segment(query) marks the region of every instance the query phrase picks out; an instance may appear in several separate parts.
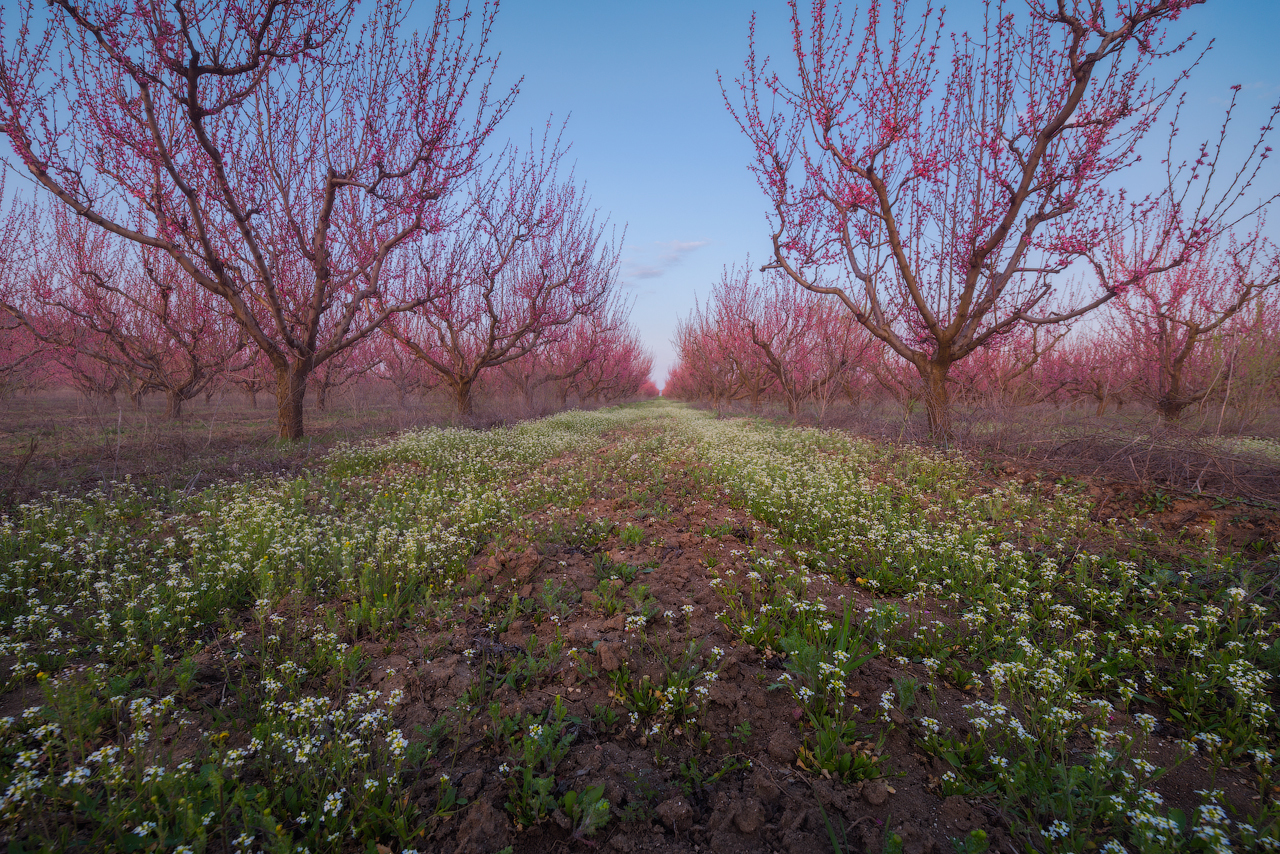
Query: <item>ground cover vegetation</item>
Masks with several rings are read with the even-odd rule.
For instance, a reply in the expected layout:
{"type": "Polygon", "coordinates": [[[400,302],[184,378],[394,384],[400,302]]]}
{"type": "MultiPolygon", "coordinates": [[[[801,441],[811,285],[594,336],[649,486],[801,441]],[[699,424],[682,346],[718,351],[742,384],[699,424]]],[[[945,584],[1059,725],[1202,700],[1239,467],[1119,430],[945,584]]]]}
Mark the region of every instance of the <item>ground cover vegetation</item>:
{"type": "Polygon", "coordinates": [[[1280,660],[1274,597],[1275,560],[1223,548],[1212,525],[1170,533],[1143,518],[1109,517],[1077,483],[994,477],[958,452],[889,444],[657,403],[562,415],[485,432],[435,428],[336,449],[300,476],[227,483],[185,495],[130,486],[27,502],[3,517],[1,822],[10,850],[384,850],[529,851],[606,845],[608,850],[1075,851],[1273,850],[1280,842],[1275,713],[1280,660]]]}

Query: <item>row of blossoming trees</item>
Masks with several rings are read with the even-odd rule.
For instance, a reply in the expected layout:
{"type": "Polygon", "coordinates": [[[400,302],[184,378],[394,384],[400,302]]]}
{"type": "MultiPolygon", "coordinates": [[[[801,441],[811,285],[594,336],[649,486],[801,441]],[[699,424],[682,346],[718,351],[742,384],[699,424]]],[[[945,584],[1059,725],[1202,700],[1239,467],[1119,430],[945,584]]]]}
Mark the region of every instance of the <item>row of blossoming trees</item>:
{"type": "MultiPolygon", "coordinates": [[[[1206,417],[1211,426],[1238,429],[1252,426],[1280,405],[1280,289],[1248,292],[1195,276],[1197,265],[1188,265],[1166,276],[1152,277],[1099,309],[1086,324],[1022,329],[989,345],[953,367],[947,383],[951,403],[987,411],[992,406],[1085,405],[1100,416],[1132,403],[1170,422],[1194,412],[1206,417]]],[[[889,399],[910,409],[925,402],[928,390],[913,366],[865,331],[839,304],[762,277],[752,286],[746,273],[737,270],[715,285],[709,300],[676,327],[677,361],[663,394],[723,407],[735,404],[755,409],[768,402],[798,414],[802,406],[821,414],[834,404],[862,407],[889,399]]]]}
{"type": "Polygon", "coordinates": [[[791,0],[792,64],[783,68],[757,58],[753,18],[750,53],[735,87],[725,86],[725,102],[756,153],[752,168],[766,197],[771,227],[770,257],[756,278],[747,270],[727,272],[709,300],[680,326],[671,394],[716,402],[773,395],[794,411],[805,398],[862,397],[873,386],[924,404],[934,436],[949,435],[954,398],[981,392],[1040,399],[1089,394],[1101,402],[1144,396],[1167,419],[1222,394],[1243,411],[1275,399],[1276,298],[1267,294],[1280,279],[1280,255],[1266,235],[1264,213],[1274,198],[1274,181],[1262,176],[1273,110],[1252,147],[1237,148],[1227,133],[1236,104],[1233,98],[1220,134],[1178,165],[1176,138],[1186,74],[1203,58],[1177,63],[1190,44],[1166,39],[1169,24],[1205,0],[1035,0],[982,3],[975,30],[944,37],[943,13],[926,3],[874,1],[846,16],[838,3],[815,0],[807,11],[791,0]],[[1162,189],[1137,198],[1119,183],[1144,155],[1163,164],[1162,189]],[[1170,118],[1167,144],[1151,131],[1162,117],[1170,118]]]}
{"type": "Polygon", "coordinates": [[[0,237],[0,369],[11,381],[37,365],[94,390],[165,393],[171,412],[224,379],[275,392],[280,436],[301,438],[306,390],[317,387],[321,404],[328,390],[358,375],[380,375],[404,394],[426,387],[445,387],[463,416],[472,412],[476,387],[501,384],[529,398],[549,388],[563,401],[613,399],[641,392],[651,367],[616,292],[619,244],[562,165],[565,148],[553,132],[495,151],[494,132],[518,92],[493,87],[496,57],[486,52],[497,5],[460,9],[440,0],[423,33],[408,33],[407,10],[394,0],[367,5],[270,0],[234,4],[70,2],[15,5],[0,26],[0,127],[12,152],[5,162],[36,187],[30,198],[10,193],[0,237]]]}

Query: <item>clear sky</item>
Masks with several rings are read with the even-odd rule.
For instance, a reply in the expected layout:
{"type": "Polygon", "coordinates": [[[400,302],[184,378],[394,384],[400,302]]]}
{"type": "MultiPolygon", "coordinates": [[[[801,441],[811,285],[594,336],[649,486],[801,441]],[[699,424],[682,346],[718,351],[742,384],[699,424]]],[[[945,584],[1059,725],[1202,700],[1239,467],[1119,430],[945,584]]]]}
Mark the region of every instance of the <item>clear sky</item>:
{"type": "MultiPolygon", "coordinates": [[[[715,74],[719,70],[730,84],[746,57],[748,19],[755,9],[763,51],[782,61],[789,57],[786,0],[503,0],[495,27],[494,46],[501,51],[500,78],[508,84],[523,75],[521,93],[501,132],[526,141],[529,127],[544,125],[548,115],[569,118],[570,158],[598,208],[626,230],[623,281],[636,300],[632,317],[655,356],[655,378],[661,385],[674,356],[670,341],[676,322],[706,295],[724,265],[766,258],[769,248],[763,196],[747,168],[751,149],[724,106],[715,74]]],[[[1244,84],[1244,106],[1252,111],[1239,126],[1242,136],[1257,129],[1264,109],[1280,97],[1280,0],[1213,0],[1188,12],[1176,26],[1179,33],[1197,32],[1196,43],[1216,42],[1190,84],[1188,131],[1206,136],[1217,128],[1230,84],[1244,84]]],[[[959,29],[979,7],[977,0],[952,0],[948,14],[949,29],[959,29]]]]}

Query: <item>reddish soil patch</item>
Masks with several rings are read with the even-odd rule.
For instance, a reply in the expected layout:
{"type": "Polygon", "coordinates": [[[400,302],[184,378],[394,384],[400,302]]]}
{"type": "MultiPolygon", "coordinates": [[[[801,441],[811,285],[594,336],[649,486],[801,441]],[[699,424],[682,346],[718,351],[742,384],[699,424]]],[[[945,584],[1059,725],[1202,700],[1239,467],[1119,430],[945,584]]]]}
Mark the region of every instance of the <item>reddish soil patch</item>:
{"type": "MultiPolygon", "coordinates": [[[[1250,500],[1208,495],[1199,496],[1147,484],[1026,467],[1026,461],[1007,461],[991,465],[998,476],[981,478],[987,488],[999,485],[1004,477],[1047,492],[1061,483],[1086,493],[1093,504],[1092,518],[1101,524],[1113,519],[1126,523],[1129,519],[1158,533],[1156,538],[1143,542],[1144,550],[1154,558],[1176,562],[1189,556],[1195,565],[1207,546],[1214,543],[1220,552],[1240,554],[1244,569],[1267,581],[1258,593],[1273,598],[1280,594],[1280,566],[1280,509],[1250,500]]],[[[1196,578],[1198,584],[1211,587],[1235,584],[1236,577],[1196,578]]]]}

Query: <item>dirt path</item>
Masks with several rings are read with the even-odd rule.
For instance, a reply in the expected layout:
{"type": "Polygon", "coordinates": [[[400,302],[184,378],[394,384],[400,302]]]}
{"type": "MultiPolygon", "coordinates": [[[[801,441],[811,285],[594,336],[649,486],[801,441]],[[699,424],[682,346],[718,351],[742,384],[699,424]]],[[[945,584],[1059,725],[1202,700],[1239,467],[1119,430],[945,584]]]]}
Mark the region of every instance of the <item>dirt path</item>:
{"type": "MultiPolygon", "coordinates": [[[[431,844],[459,852],[582,850],[597,846],[610,851],[810,852],[832,850],[831,833],[851,850],[899,850],[912,854],[951,850],[951,840],[982,828],[994,850],[1007,850],[1005,826],[994,810],[941,794],[940,777],[950,767],[917,751],[903,714],[895,708],[885,717],[878,701],[899,679],[929,680],[924,667],[872,658],[845,687],[849,709],[862,730],[849,747],[877,763],[870,779],[848,783],[803,769],[801,708],[786,690],[778,690],[783,659],[745,643],[716,618],[726,604],[715,583],[751,572],[750,552],[790,559],[771,531],[740,509],[704,500],[704,490],[690,474],[700,464],[687,457],[645,461],[643,489],[637,489],[635,464],[613,445],[597,453],[594,497],[572,512],[548,510],[525,519],[543,538],[496,545],[475,559],[465,620],[401,640],[375,663],[372,685],[407,691],[406,730],[436,726],[442,711],[469,710],[455,717],[440,767],[468,802],[455,820],[439,824],[431,844]],[[560,809],[535,827],[518,828],[505,804],[514,798],[507,771],[511,750],[497,733],[504,724],[510,731],[555,718],[555,698],[562,698],[572,742],[567,755],[554,769],[555,793],[601,784],[614,820],[590,838],[560,809]],[[716,674],[680,713],[630,719],[626,709],[640,685],[667,686],[682,671],[716,674]],[[652,615],[643,629],[634,627],[634,614],[652,615]]],[[[858,587],[821,579],[811,587],[834,613],[850,602],[858,611],[874,600],[858,587]]],[[[934,695],[941,718],[965,721],[959,708],[974,697],[944,684],[934,695]]],[[[434,778],[420,786],[424,808],[438,799],[434,778]]]]}

